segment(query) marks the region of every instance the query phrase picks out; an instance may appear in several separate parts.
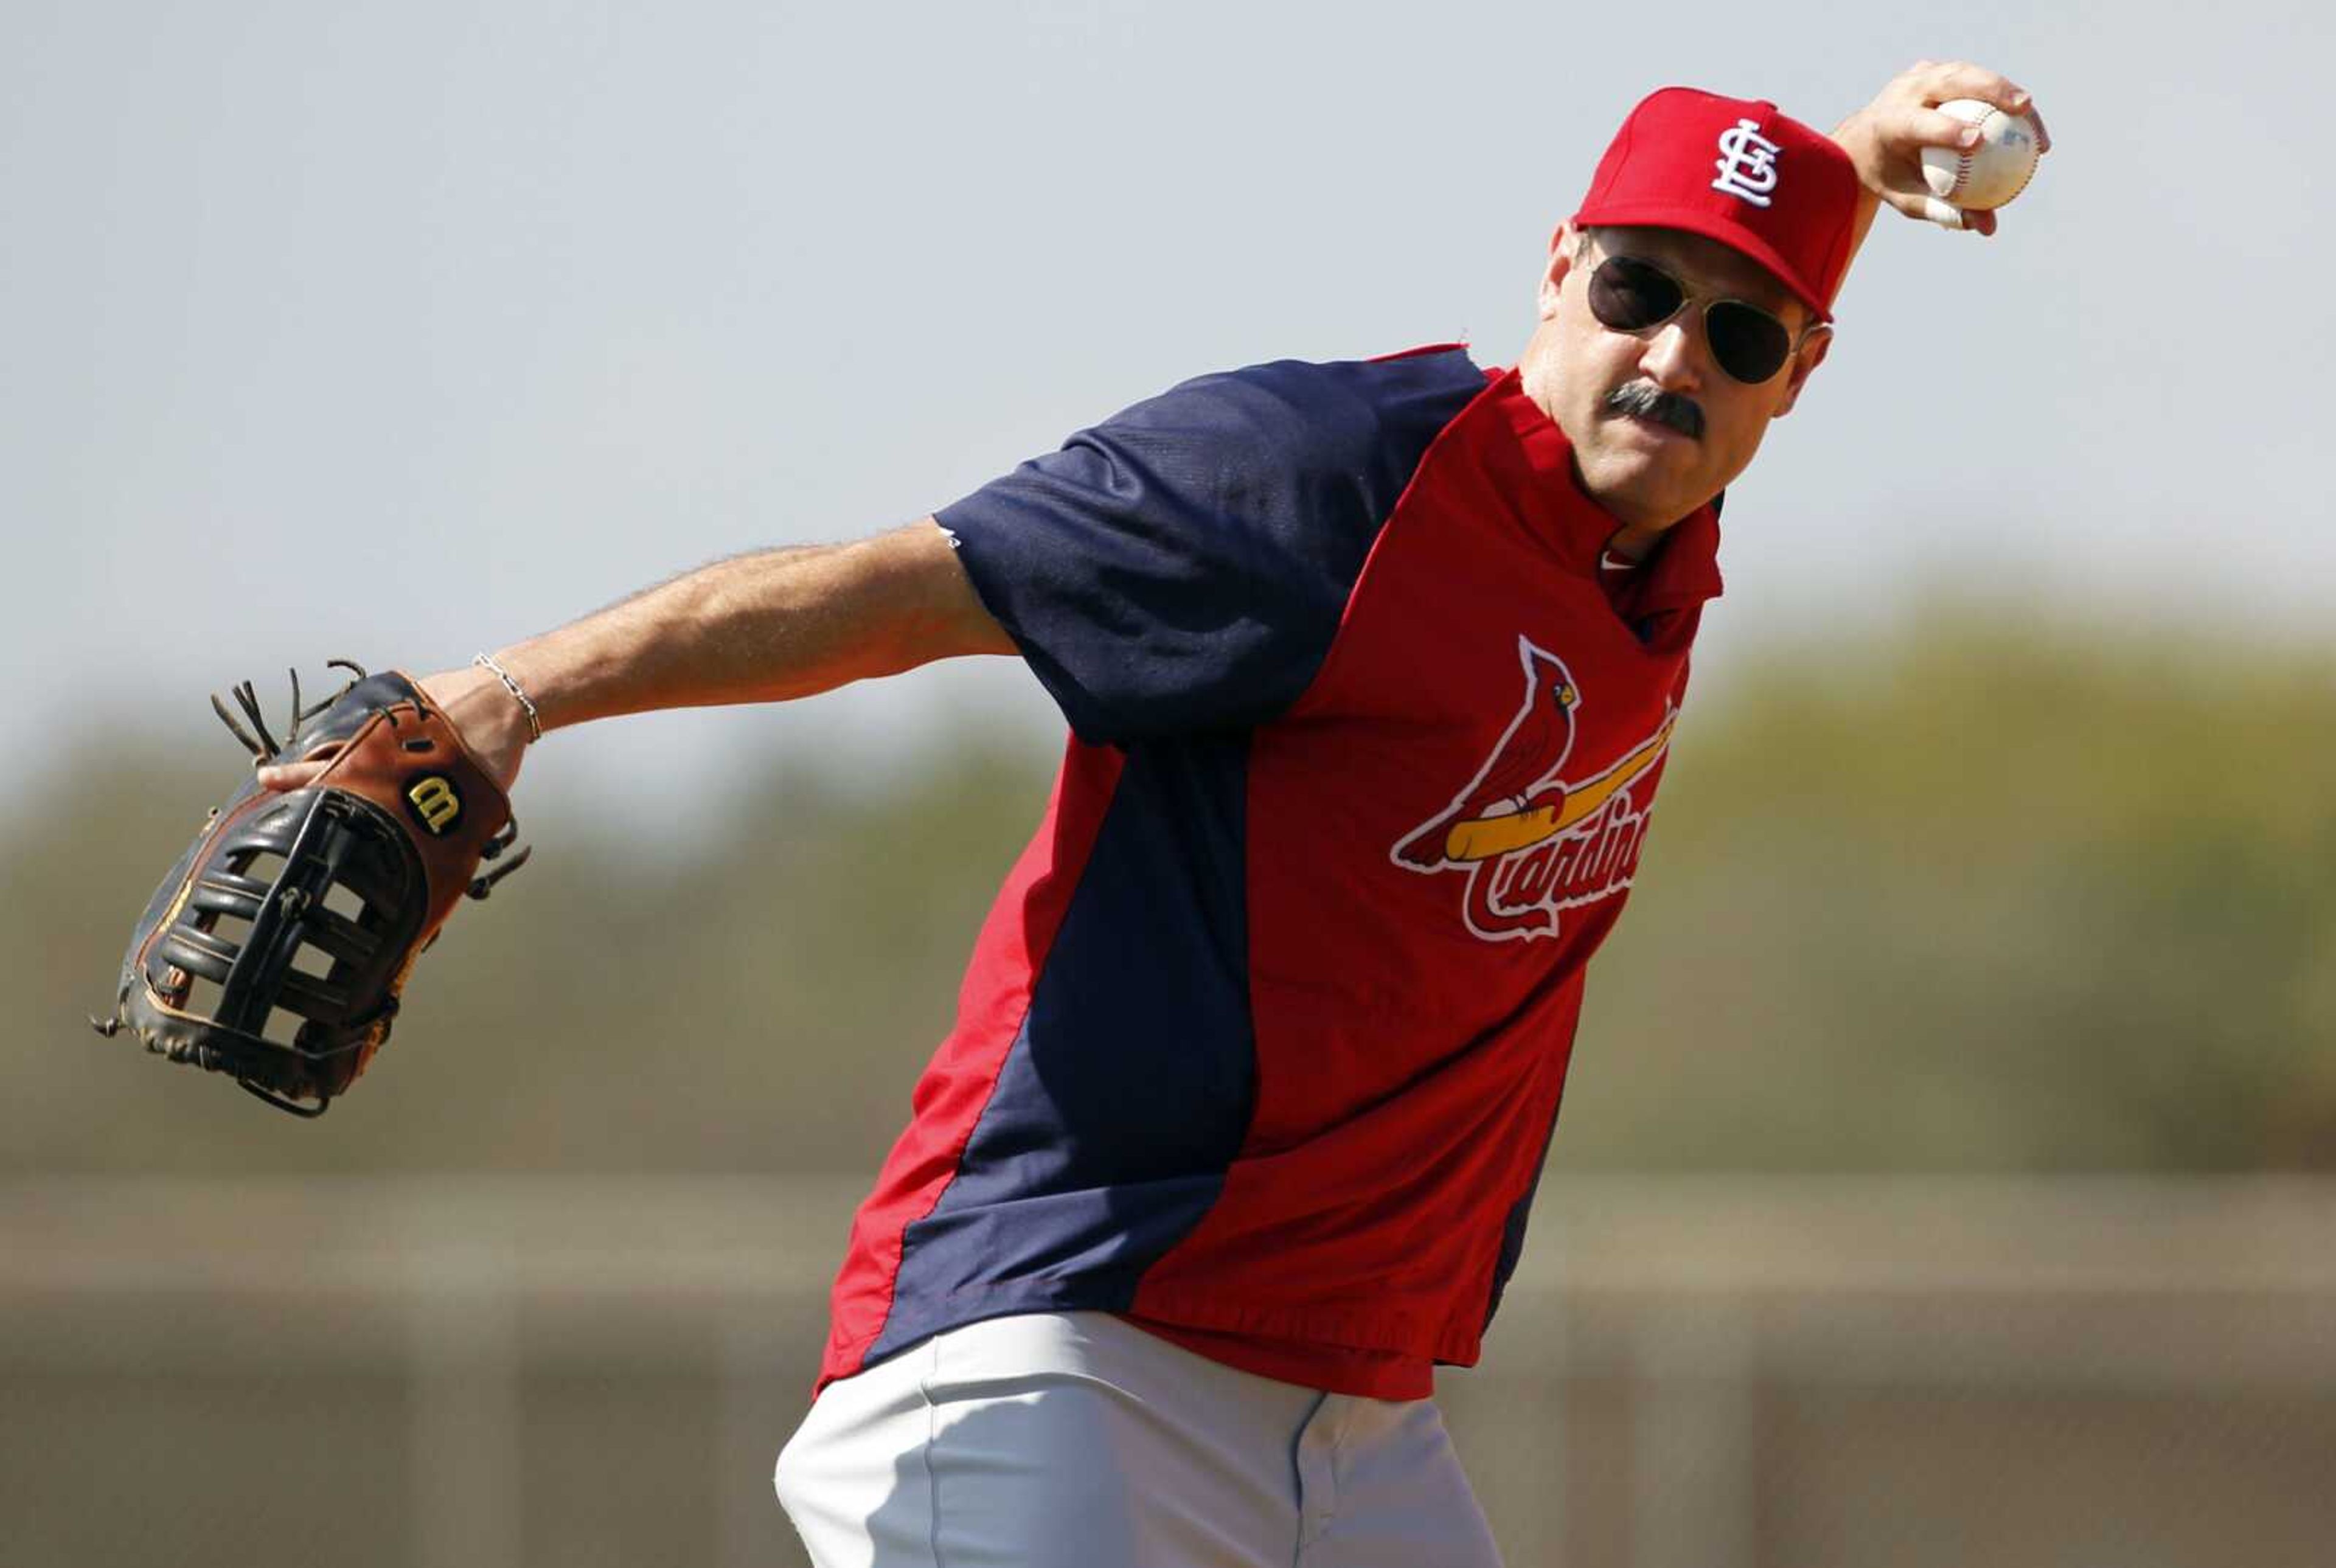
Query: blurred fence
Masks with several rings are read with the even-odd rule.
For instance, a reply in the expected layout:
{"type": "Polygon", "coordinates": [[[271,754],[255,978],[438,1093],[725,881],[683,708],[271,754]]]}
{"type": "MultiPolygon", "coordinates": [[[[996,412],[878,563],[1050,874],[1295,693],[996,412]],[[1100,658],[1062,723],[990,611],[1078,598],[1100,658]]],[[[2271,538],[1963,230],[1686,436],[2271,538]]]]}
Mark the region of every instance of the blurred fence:
{"type": "MultiPolygon", "coordinates": [[[[1552,1180],[1483,1368],[1444,1376],[1441,1398],[1511,1563],[1663,1568],[1827,1564],[2283,1565],[2336,1562],[2336,1183],[1790,1179],[1552,1180]]],[[[800,1412],[823,1330],[824,1291],[859,1184],[825,1180],[455,1178],[213,1183],[31,1179],[0,1186],[0,1559],[15,1568],[141,1564],[449,1568],[801,1563],[768,1487],[769,1465],[800,1412]]]]}

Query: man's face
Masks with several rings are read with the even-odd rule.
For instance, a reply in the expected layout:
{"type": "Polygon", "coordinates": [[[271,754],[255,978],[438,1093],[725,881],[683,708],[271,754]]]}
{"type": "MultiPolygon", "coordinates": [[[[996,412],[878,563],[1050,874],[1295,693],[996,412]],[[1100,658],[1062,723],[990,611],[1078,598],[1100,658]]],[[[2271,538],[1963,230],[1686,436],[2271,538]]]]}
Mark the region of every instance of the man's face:
{"type": "Polygon", "coordinates": [[[1664,229],[1610,228],[1591,231],[1587,250],[1571,226],[1560,232],[1540,288],[1540,323],[1521,365],[1525,389],[1566,433],[1585,490],[1620,521],[1639,530],[1661,530],[1694,511],[1724,488],[1750,463],[1771,420],[1788,411],[1828,344],[1828,330],[1807,331],[1814,316],[1781,282],[1742,253],[1697,234],[1664,229]],[[1587,302],[1588,279],[1601,262],[1617,255],[1653,263],[1686,287],[1689,302],[1669,320],[1634,333],[1610,329],[1599,321],[1587,302]],[[1716,299],[1737,299],[1767,308],[1784,323],[1796,346],[1782,368],[1757,385],[1737,381],[1718,366],[1707,336],[1703,307],[1716,299]]]}

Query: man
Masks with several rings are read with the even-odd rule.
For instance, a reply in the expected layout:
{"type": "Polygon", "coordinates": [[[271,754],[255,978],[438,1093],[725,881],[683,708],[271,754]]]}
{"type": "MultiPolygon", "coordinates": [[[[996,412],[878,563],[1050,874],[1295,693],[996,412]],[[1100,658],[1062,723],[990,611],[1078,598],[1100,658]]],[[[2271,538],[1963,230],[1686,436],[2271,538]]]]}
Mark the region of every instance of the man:
{"type": "Polygon", "coordinates": [[[1538,286],[1539,323],[1514,370],[1487,373],[1453,346],[1340,365],[1270,364],[1188,383],[1120,414],[919,524],[862,542],[727,560],[423,685],[506,782],[541,730],[650,707],[790,698],[962,653],[1020,654],[1062,706],[1074,730],[1050,812],[992,910],[966,978],[958,1024],[917,1088],[914,1117],[854,1223],[816,1402],[778,1466],[780,1495],[819,1564],[1483,1565],[1498,1558],[1429,1398],[1436,1364],[1471,1364],[1514,1261],[1559,1104],[1588,959],[1613,923],[1635,874],[1703,603],[1716,594],[1718,499],[1826,355],[1834,296],[1879,205],[1991,232],[1993,216],[1942,210],[1922,188],[1918,151],[1974,134],[1934,106],[1957,96],[2027,108],[2015,85],[1975,66],[1920,64],[1826,139],[1763,103],[1666,89],[1634,110],[1553,245],[1538,286]]]}

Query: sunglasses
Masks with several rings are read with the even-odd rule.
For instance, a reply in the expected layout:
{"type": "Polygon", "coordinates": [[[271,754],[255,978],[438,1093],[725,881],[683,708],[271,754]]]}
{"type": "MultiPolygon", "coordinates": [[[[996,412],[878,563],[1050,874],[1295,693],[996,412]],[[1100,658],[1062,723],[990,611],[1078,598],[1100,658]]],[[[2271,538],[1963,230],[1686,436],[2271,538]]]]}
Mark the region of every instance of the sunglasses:
{"type": "MultiPolygon", "coordinates": [[[[1640,258],[1617,255],[1605,258],[1590,275],[1586,292],[1591,311],[1599,322],[1611,330],[1636,335],[1668,322],[1690,302],[1687,287],[1660,267],[1640,258]]],[[[1756,385],[1768,381],[1782,368],[1796,346],[1794,336],[1781,319],[1768,310],[1742,300],[1717,298],[1702,307],[1705,335],[1718,367],[1736,382],[1756,385]]]]}

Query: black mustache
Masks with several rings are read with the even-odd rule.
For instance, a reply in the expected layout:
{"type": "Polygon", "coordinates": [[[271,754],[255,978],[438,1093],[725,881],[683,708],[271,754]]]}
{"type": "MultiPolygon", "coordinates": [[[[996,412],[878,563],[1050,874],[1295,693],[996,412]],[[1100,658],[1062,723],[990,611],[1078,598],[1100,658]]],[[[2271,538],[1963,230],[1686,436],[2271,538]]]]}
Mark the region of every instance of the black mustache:
{"type": "Polygon", "coordinates": [[[1687,397],[1661,391],[1648,381],[1637,381],[1614,389],[1604,400],[1605,410],[1611,414],[1650,419],[1693,439],[1700,439],[1704,430],[1704,416],[1698,404],[1687,397]]]}

